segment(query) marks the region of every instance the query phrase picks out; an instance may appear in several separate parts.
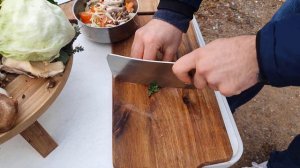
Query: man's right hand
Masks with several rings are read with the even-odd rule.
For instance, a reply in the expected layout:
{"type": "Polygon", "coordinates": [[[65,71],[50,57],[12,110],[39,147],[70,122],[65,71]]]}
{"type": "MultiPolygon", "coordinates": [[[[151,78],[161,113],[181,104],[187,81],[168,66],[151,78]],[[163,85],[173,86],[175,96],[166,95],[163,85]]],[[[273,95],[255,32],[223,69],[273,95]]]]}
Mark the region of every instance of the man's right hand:
{"type": "Polygon", "coordinates": [[[199,48],[189,53],[177,60],[173,67],[173,71],[176,76],[185,83],[189,83],[193,82],[196,88],[201,89],[208,85],[211,89],[220,91],[225,96],[230,96],[237,95],[256,84],[258,81],[259,68],[258,64],[256,48],[256,35],[247,35],[245,36],[240,36],[215,40],[207,44],[205,47],[199,48]],[[189,74],[190,70],[196,70],[196,71],[192,80],[189,74]]]}
{"type": "Polygon", "coordinates": [[[150,22],[136,31],[133,44],[131,50],[131,57],[144,59],[151,60],[155,60],[157,52],[160,51],[163,55],[163,61],[172,61],[176,53],[182,38],[182,34],[181,30],[170,24],[164,21],[156,19],[152,19],[150,22]]]}

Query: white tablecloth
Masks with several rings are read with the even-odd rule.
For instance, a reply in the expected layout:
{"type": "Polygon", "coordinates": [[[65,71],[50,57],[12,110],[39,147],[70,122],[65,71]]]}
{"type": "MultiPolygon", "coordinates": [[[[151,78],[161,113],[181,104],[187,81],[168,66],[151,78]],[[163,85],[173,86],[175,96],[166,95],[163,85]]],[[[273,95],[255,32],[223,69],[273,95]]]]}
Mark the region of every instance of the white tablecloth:
{"type": "Polygon", "coordinates": [[[110,71],[106,61],[106,55],[112,51],[109,45],[104,45],[91,42],[80,35],[74,45],[75,46],[79,44],[84,47],[84,51],[80,53],[75,54],[74,61],[70,76],[64,89],[55,101],[45,113],[38,120],[59,145],[52,153],[45,158],[41,156],[19,135],[6,142],[0,146],[0,168],[112,168],[112,83],[110,71]]]}

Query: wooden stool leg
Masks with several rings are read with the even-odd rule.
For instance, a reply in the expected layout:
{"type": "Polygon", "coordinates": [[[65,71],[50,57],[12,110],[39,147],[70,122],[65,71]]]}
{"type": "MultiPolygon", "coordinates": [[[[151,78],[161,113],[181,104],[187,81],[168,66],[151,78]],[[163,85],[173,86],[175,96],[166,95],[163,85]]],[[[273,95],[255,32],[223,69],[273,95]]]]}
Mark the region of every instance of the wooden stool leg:
{"type": "Polygon", "coordinates": [[[58,145],[40,124],[37,121],[34,123],[25,130],[24,131],[20,133],[25,140],[44,157],[45,157],[53,151],[58,145]]]}

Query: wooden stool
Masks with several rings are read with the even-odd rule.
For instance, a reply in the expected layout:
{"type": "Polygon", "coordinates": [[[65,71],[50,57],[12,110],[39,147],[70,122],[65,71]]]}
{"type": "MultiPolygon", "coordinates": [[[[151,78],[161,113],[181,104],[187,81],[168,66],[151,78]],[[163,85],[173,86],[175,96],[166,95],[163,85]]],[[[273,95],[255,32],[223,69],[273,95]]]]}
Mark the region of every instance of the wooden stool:
{"type": "Polygon", "coordinates": [[[18,100],[18,106],[19,110],[17,120],[15,124],[14,128],[7,132],[0,134],[0,144],[1,144],[18,134],[19,134],[30,144],[44,157],[45,157],[52,151],[57,147],[57,144],[46,131],[38,122],[37,120],[48,108],[52,104],[63,88],[69,76],[71,69],[73,61],[73,57],[70,57],[63,74],[52,78],[52,79],[47,79],[39,78],[33,79],[23,75],[18,76],[5,87],[5,88],[12,97],[18,100]],[[52,80],[56,83],[54,87],[49,88],[49,82],[52,82],[52,80]]]}

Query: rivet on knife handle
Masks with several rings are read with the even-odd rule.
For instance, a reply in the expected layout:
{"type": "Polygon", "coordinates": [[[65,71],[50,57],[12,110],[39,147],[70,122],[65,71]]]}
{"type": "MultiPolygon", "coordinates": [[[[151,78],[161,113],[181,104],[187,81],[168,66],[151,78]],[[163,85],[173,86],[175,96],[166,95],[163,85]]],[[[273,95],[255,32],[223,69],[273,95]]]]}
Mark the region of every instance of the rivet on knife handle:
{"type": "Polygon", "coordinates": [[[194,87],[193,82],[194,84],[193,79],[196,72],[196,69],[193,69],[189,71],[188,74],[192,82],[193,83],[187,84],[186,85],[184,88],[187,89],[195,89],[195,85],[194,87]]]}

